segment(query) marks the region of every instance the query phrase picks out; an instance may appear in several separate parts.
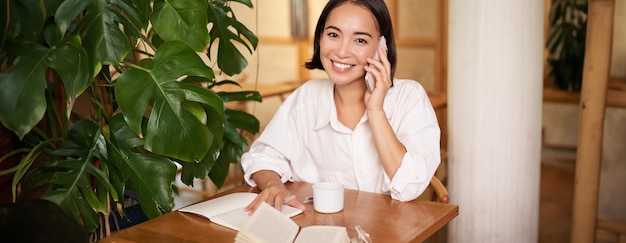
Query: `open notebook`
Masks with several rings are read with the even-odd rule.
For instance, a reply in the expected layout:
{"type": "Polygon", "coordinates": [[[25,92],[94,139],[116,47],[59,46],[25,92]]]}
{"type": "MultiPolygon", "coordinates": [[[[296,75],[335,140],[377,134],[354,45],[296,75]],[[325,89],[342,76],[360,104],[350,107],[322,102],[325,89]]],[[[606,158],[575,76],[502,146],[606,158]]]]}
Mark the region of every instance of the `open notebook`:
{"type": "MultiPolygon", "coordinates": [[[[250,192],[236,192],[185,207],[177,210],[181,212],[192,213],[208,218],[211,222],[239,231],[246,221],[251,217],[244,209],[248,205],[255,199],[258,194],[250,192]]],[[[302,213],[302,210],[283,204],[281,212],[284,216],[288,218],[302,213]]]]}
{"type": "Polygon", "coordinates": [[[346,228],[342,226],[322,225],[315,225],[303,227],[299,227],[295,222],[285,215],[280,213],[272,207],[263,203],[245,223],[237,234],[235,239],[235,243],[315,243],[319,242],[330,243],[347,243],[352,241],[348,236],[346,228]]]}

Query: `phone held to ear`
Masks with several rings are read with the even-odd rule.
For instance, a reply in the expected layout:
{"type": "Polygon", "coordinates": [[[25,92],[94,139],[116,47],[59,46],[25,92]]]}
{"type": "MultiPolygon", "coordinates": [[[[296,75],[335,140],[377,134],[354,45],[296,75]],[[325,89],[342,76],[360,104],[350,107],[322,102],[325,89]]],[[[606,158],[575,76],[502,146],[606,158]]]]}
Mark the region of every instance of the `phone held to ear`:
{"type": "MultiPolygon", "coordinates": [[[[371,74],[370,72],[367,72],[365,76],[365,79],[366,85],[370,91],[374,91],[373,90],[375,86],[375,82],[374,78],[371,74]]],[[[378,40],[379,43],[378,44],[384,48],[386,54],[387,50],[386,40],[384,36],[381,36],[378,40]]],[[[378,49],[377,47],[372,56],[372,58],[376,60],[380,60],[378,53],[378,49]]]]}

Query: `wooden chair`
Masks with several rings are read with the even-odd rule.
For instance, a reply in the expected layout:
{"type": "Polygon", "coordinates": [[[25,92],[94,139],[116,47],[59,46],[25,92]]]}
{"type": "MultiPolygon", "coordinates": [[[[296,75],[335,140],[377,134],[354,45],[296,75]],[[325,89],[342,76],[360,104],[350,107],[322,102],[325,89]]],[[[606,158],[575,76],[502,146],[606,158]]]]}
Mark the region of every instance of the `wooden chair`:
{"type": "Polygon", "coordinates": [[[445,186],[442,182],[437,176],[433,176],[430,182],[430,186],[434,193],[433,194],[432,198],[433,201],[437,201],[443,203],[448,203],[449,201],[449,197],[448,192],[445,186]]]}
{"type": "Polygon", "coordinates": [[[444,203],[448,203],[449,199],[448,192],[444,184],[447,178],[447,162],[448,160],[447,151],[445,148],[441,148],[441,162],[438,168],[430,182],[429,189],[431,194],[431,198],[430,200],[439,202],[444,203]]]}

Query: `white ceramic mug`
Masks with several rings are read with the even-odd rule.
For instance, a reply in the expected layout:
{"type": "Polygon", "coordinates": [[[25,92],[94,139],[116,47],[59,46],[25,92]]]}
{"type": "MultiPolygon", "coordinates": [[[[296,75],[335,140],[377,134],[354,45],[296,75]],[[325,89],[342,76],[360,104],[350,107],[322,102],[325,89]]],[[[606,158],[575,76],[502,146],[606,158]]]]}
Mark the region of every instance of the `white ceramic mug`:
{"type": "Polygon", "coordinates": [[[321,182],[313,184],[313,200],[314,208],[317,212],[324,213],[335,213],[343,210],[344,202],[344,187],[341,183],[335,182],[321,182]]]}

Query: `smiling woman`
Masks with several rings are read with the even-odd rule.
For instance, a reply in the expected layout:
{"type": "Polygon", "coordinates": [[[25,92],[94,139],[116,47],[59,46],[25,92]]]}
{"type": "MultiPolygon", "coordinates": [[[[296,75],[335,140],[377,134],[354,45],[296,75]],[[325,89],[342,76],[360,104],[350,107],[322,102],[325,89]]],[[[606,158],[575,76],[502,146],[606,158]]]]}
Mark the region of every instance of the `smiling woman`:
{"type": "MultiPolygon", "coordinates": [[[[283,103],[259,138],[255,140],[249,151],[242,156],[242,165],[245,171],[244,179],[250,184],[263,190],[247,210],[254,210],[262,202],[279,204],[283,199],[292,195],[282,184],[287,181],[303,181],[313,183],[325,181],[335,181],[343,184],[346,188],[386,194],[399,201],[407,201],[415,199],[425,190],[440,162],[439,146],[440,131],[433,108],[423,87],[417,81],[393,78],[396,62],[396,46],[390,14],[384,0],[330,0],[322,11],[315,29],[312,58],[305,64],[306,68],[323,70],[329,78],[309,80],[297,89],[283,103]],[[375,88],[371,91],[365,87],[365,71],[371,72],[375,83],[375,88]],[[385,36],[388,52],[378,45],[379,36],[385,36]],[[378,53],[380,60],[371,59],[374,52],[378,53]]],[[[294,200],[286,203],[292,206],[303,208],[302,204],[294,200]]]]}

